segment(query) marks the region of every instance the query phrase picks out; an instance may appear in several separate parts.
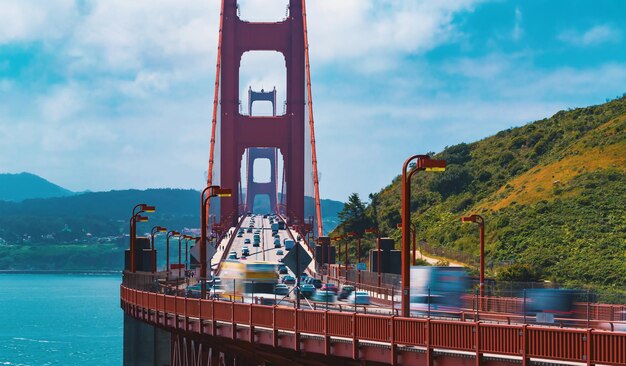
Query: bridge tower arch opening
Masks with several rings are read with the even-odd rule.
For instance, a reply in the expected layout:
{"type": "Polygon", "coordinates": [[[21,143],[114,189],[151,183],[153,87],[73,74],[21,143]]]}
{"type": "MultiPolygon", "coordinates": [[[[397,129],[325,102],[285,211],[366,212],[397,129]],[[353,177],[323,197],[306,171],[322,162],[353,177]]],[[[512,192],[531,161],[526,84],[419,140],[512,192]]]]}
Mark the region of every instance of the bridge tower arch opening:
{"type": "Polygon", "coordinates": [[[242,20],[252,22],[277,22],[285,20],[289,15],[289,0],[238,0],[238,14],[242,20]]]}

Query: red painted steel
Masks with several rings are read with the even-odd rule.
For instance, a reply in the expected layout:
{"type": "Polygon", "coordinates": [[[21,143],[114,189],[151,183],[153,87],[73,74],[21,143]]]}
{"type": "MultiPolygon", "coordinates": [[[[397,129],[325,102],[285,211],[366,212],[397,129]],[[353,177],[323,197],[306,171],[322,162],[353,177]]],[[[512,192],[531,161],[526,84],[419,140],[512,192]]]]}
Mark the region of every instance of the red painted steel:
{"type": "Polygon", "coordinates": [[[335,336],[352,338],[352,318],[351,314],[347,313],[327,312],[328,322],[328,327],[327,331],[328,335],[335,336]]]}
{"type": "Polygon", "coordinates": [[[473,333],[475,324],[466,322],[462,323],[458,322],[438,321],[434,320],[430,322],[430,329],[431,327],[430,337],[431,345],[436,348],[442,348],[466,351],[470,351],[474,350],[474,338],[473,333]]]}
{"type": "Polygon", "coordinates": [[[540,328],[528,328],[529,339],[528,348],[528,355],[531,357],[538,357],[556,359],[567,361],[584,361],[586,332],[585,330],[540,328]]]}
{"type": "Polygon", "coordinates": [[[186,308],[186,302],[187,304],[186,298],[182,297],[178,297],[174,300],[176,301],[175,307],[179,310],[179,313],[182,312],[182,315],[186,315],[184,311],[186,308]]]}
{"type": "MultiPolygon", "coordinates": [[[[528,356],[556,361],[573,361],[591,364],[626,365],[626,333],[535,326],[491,324],[486,323],[405,318],[373,315],[306,310],[208,300],[202,300],[150,293],[129,289],[122,285],[120,292],[122,307],[127,313],[143,320],[149,319],[147,310],[153,310],[181,316],[197,316],[206,321],[225,321],[233,325],[242,324],[289,331],[295,331],[295,316],[299,316],[296,337],[301,333],[316,334],[324,337],[326,346],[304,351],[327,353],[333,340],[328,337],[341,337],[352,342],[374,341],[393,346],[387,362],[392,363],[400,352],[397,346],[427,346],[426,358],[430,357],[432,349],[469,351],[482,358],[482,353],[523,357],[522,364],[527,364],[528,356]]],[[[247,333],[250,337],[238,338],[232,327],[219,334],[249,342],[254,340],[254,329],[247,333]]],[[[187,323],[166,321],[167,317],[159,317],[158,322],[176,332],[179,325],[187,327],[187,323]]],[[[358,344],[354,342],[348,357],[366,357],[372,353],[358,351],[358,344]]],[[[203,333],[199,326],[197,332],[203,333]]]]}
{"type": "Polygon", "coordinates": [[[275,312],[276,316],[275,317],[276,327],[280,329],[291,330],[295,330],[295,310],[293,309],[276,307],[275,312]]]}
{"type": "Polygon", "coordinates": [[[302,332],[308,333],[319,334],[324,334],[324,313],[317,311],[306,310],[302,310],[298,312],[298,330],[302,332]]]}
{"type": "Polygon", "coordinates": [[[200,307],[200,311],[201,317],[205,318],[210,319],[214,318],[213,313],[213,305],[212,307],[213,301],[201,300],[200,307]]]}
{"type": "MultiPolygon", "coordinates": [[[[282,154],[285,168],[287,188],[287,210],[294,221],[302,222],[304,214],[304,144],[305,56],[302,11],[302,0],[289,0],[289,18],[279,23],[252,23],[241,21],[237,15],[237,0],[223,0],[223,6],[221,36],[221,54],[219,80],[221,145],[220,184],[225,187],[238,187],[240,183],[241,160],[246,148],[255,147],[268,147],[279,148],[282,154]],[[244,116],[239,113],[239,69],[242,56],[246,51],[280,51],[285,59],[287,79],[287,106],[286,115],[278,117],[256,117],[244,116]]],[[[239,208],[239,197],[235,195],[229,200],[221,200],[222,218],[239,208]]],[[[236,223],[233,217],[231,227],[236,223]]]]}
{"type": "Polygon", "coordinates": [[[276,149],[270,148],[250,148],[248,151],[248,160],[246,172],[247,172],[246,193],[246,210],[249,211],[254,212],[254,204],[256,196],[262,195],[266,195],[269,197],[270,205],[270,210],[274,212],[278,212],[277,199],[278,195],[277,190],[277,178],[276,171],[278,163],[276,159],[276,149]],[[254,164],[257,159],[269,159],[271,170],[270,177],[270,181],[266,183],[259,183],[254,181],[254,164]]]}
{"type": "Polygon", "coordinates": [[[394,338],[397,343],[401,344],[417,346],[426,346],[426,321],[422,319],[406,318],[396,318],[394,320],[394,338]]]}
{"type": "Polygon", "coordinates": [[[216,320],[232,322],[233,320],[233,307],[234,303],[225,301],[215,301],[214,304],[214,317],[216,320]]]}
{"type": "Polygon", "coordinates": [[[186,311],[186,315],[190,317],[200,318],[200,301],[199,299],[196,301],[187,301],[186,311]]]}
{"type": "Polygon", "coordinates": [[[368,340],[382,342],[389,342],[390,338],[391,318],[387,316],[367,315],[357,314],[356,319],[356,326],[357,332],[356,337],[362,340],[368,340]]]}
{"type": "Polygon", "coordinates": [[[174,313],[176,309],[175,306],[175,297],[173,296],[165,295],[164,298],[164,309],[165,311],[170,313],[174,313]]]}
{"type": "Polygon", "coordinates": [[[311,77],[309,55],[309,48],[306,11],[306,0],[302,0],[302,14],[305,54],[305,63],[307,86],[307,97],[309,120],[311,150],[312,154],[313,174],[314,191],[317,223],[317,236],[323,236],[321,205],[319,191],[319,184],[317,163],[316,146],[314,126],[314,120],[311,81],[311,77]]]}
{"type": "Polygon", "coordinates": [[[480,351],[488,353],[495,353],[513,355],[520,355],[523,348],[523,336],[519,326],[514,326],[494,324],[480,324],[479,328],[480,342],[480,351]],[[504,339],[506,342],[502,343],[504,339]]]}
{"type": "Polygon", "coordinates": [[[626,364],[626,333],[593,332],[591,336],[592,341],[592,345],[591,349],[592,353],[591,361],[594,363],[608,364],[613,365],[622,365],[626,364]],[[618,352],[607,352],[607,350],[618,350],[618,352]]]}
{"type": "Polygon", "coordinates": [[[250,322],[250,310],[251,304],[233,303],[233,322],[243,324],[249,324],[250,322]]]}
{"type": "Polygon", "coordinates": [[[251,316],[252,320],[252,324],[256,326],[271,328],[273,325],[273,307],[269,306],[257,305],[253,305],[253,310],[251,316]]]}
{"type": "MultiPolygon", "coordinates": [[[[207,187],[213,186],[213,172],[215,157],[215,146],[217,126],[217,117],[219,98],[219,92],[221,69],[222,30],[223,26],[224,1],[221,2],[220,21],[218,39],[218,44],[215,79],[214,90],[213,112],[212,117],[212,123],[210,143],[210,150],[209,163],[207,173],[207,187]]],[[[203,208],[207,218],[210,212],[210,200],[207,200],[206,207],[203,208]]],[[[203,227],[206,223],[202,223],[203,227]]]]}

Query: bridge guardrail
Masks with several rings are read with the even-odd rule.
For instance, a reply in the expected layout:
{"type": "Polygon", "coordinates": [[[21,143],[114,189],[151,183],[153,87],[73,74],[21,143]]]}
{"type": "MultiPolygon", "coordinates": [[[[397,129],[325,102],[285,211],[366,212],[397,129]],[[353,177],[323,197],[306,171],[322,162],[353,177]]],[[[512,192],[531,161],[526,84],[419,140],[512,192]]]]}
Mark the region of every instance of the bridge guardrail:
{"type": "Polygon", "coordinates": [[[129,313],[138,316],[148,310],[211,321],[218,320],[236,325],[259,326],[286,331],[319,335],[325,337],[340,337],[352,339],[354,347],[358,347],[359,340],[378,342],[394,347],[405,346],[425,347],[429,353],[433,348],[472,352],[479,357],[484,353],[519,356],[526,360],[531,357],[557,361],[579,362],[590,364],[626,365],[626,333],[584,329],[565,329],[527,325],[511,325],[412,318],[326,311],[302,310],[272,306],[186,298],[152,293],[128,288],[122,285],[120,289],[123,308],[129,313]]]}

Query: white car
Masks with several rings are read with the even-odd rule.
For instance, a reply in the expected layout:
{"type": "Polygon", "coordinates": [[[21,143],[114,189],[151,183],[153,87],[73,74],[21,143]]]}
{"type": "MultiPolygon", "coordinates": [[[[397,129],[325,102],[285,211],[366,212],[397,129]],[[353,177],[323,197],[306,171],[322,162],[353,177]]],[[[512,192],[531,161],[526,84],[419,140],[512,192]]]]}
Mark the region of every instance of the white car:
{"type": "Polygon", "coordinates": [[[364,291],[354,291],[348,296],[347,301],[348,303],[360,305],[370,305],[370,298],[368,293],[364,291]]]}

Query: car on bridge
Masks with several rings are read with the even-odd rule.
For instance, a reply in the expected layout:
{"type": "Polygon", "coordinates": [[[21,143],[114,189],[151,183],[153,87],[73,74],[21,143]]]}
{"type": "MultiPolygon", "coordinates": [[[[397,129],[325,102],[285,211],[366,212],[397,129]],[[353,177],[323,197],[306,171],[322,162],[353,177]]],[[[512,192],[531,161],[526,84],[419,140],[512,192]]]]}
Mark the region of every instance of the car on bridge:
{"type": "Polygon", "coordinates": [[[301,293],[301,297],[308,298],[309,298],[314,294],[316,290],[314,286],[310,284],[302,284],[300,287],[300,291],[298,291],[298,287],[294,290],[296,294],[297,295],[301,293]]]}
{"type": "Polygon", "coordinates": [[[287,274],[288,272],[288,271],[287,267],[283,264],[279,264],[278,267],[278,273],[281,274],[287,274]]]}
{"type": "Polygon", "coordinates": [[[274,248],[281,248],[281,246],[280,239],[274,239],[274,248]]]}
{"type": "Polygon", "coordinates": [[[363,291],[353,291],[347,299],[347,302],[351,304],[360,305],[369,305],[371,304],[369,295],[367,292],[363,291]]]}
{"type": "Polygon", "coordinates": [[[304,283],[311,284],[317,289],[320,289],[322,286],[321,280],[311,277],[307,277],[309,278],[306,278],[304,283]]]}
{"type": "Polygon", "coordinates": [[[235,251],[231,251],[228,256],[227,259],[232,260],[236,260],[238,259],[237,252],[235,251]]]}
{"type": "Polygon", "coordinates": [[[241,252],[242,257],[249,256],[250,254],[249,248],[247,246],[243,246],[242,249],[242,254],[241,252]]]}
{"type": "Polygon", "coordinates": [[[334,303],[336,300],[336,296],[334,292],[332,291],[317,290],[311,297],[311,300],[318,302],[334,303]]]}
{"type": "Polygon", "coordinates": [[[252,227],[250,227],[245,231],[248,233],[252,233],[253,229],[252,231],[252,227]]]}
{"type": "Polygon", "coordinates": [[[353,286],[349,285],[345,285],[345,287],[344,285],[339,293],[338,298],[340,300],[342,300],[347,299],[354,291],[355,290],[353,286]]]}
{"type": "Polygon", "coordinates": [[[274,291],[276,295],[287,295],[289,292],[289,287],[285,284],[276,284],[275,287],[275,291],[274,291]]]}
{"type": "Polygon", "coordinates": [[[247,237],[244,241],[244,244],[251,244],[251,240],[248,238],[247,237]]]}
{"type": "Polygon", "coordinates": [[[239,231],[241,232],[238,232],[237,237],[243,237],[243,232],[239,231]]]}
{"type": "Polygon", "coordinates": [[[323,291],[331,291],[335,294],[339,293],[338,292],[338,288],[335,284],[331,283],[327,283],[322,285],[320,290],[323,291]]]}
{"type": "Polygon", "coordinates": [[[295,284],[296,281],[294,277],[290,275],[285,275],[281,280],[282,283],[285,284],[289,284],[291,285],[295,284]]]}
{"type": "Polygon", "coordinates": [[[282,256],[284,254],[282,250],[277,250],[276,253],[277,256],[282,256]]]}

